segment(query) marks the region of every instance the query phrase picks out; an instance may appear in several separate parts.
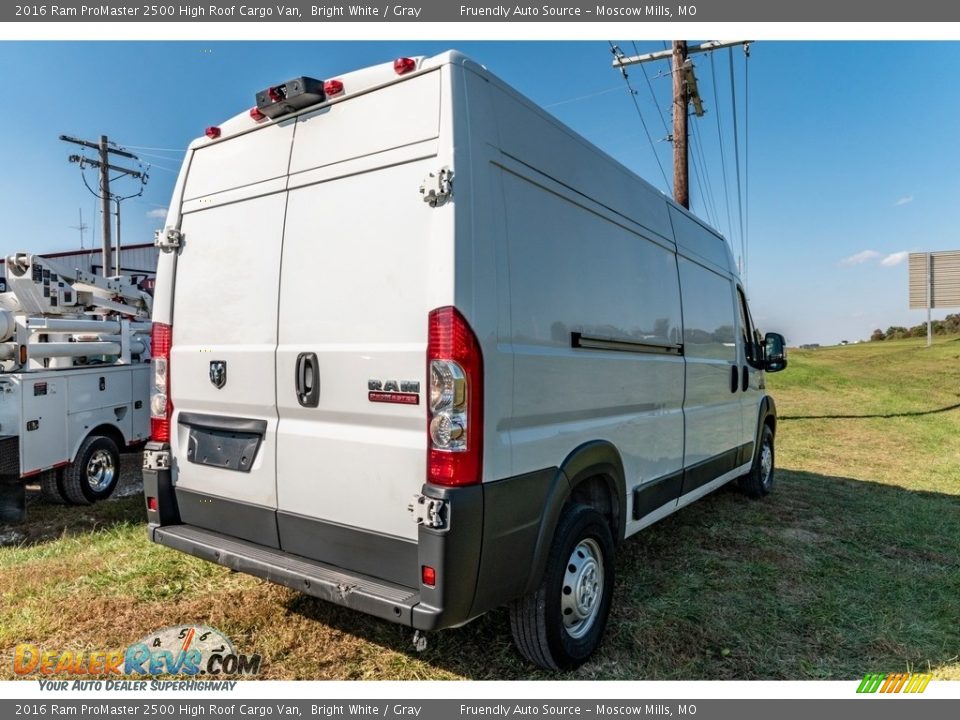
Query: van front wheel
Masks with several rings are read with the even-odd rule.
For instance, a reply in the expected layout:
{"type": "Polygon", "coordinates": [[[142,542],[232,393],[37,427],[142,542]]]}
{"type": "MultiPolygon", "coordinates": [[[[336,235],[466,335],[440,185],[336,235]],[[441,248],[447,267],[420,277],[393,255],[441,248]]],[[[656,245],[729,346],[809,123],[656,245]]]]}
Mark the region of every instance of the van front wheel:
{"type": "Polygon", "coordinates": [[[606,519],[594,509],[585,505],[571,505],[561,515],[548,558],[543,580],[537,590],[515,601],[510,608],[512,634],[518,650],[530,661],[546,669],[567,670],[577,667],[589,658],[600,644],[609,613],[614,580],[614,544],[606,519]]]}

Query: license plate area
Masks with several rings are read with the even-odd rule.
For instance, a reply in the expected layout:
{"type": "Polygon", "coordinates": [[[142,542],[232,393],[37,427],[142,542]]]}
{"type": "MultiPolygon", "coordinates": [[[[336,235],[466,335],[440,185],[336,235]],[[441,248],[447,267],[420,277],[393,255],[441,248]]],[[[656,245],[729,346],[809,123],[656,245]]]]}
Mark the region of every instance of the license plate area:
{"type": "Polygon", "coordinates": [[[187,458],[191,463],[240,472],[250,472],[266,430],[266,421],[191,414],[183,413],[178,422],[189,427],[187,458]]]}

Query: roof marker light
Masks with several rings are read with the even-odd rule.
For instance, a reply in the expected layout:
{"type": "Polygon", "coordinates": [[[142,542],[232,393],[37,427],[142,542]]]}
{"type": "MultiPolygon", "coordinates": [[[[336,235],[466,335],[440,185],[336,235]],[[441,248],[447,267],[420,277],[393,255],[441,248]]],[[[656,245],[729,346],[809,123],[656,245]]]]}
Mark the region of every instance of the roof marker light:
{"type": "Polygon", "coordinates": [[[326,96],[334,96],[343,93],[344,89],[343,83],[339,80],[333,79],[335,80],[329,80],[324,83],[323,89],[326,96]]]}
{"type": "Polygon", "coordinates": [[[252,107],[249,112],[250,117],[255,121],[259,122],[265,119],[266,115],[261,112],[257,107],[252,107]]]}
{"type": "Polygon", "coordinates": [[[405,74],[416,69],[416,61],[411,58],[402,57],[396,59],[394,62],[394,69],[397,75],[405,74]]]}
{"type": "Polygon", "coordinates": [[[216,139],[220,137],[221,133],[221,129],[216,126],[211,126],[206,128],[205,133],[206,136],[211,139],[216,139]]]}

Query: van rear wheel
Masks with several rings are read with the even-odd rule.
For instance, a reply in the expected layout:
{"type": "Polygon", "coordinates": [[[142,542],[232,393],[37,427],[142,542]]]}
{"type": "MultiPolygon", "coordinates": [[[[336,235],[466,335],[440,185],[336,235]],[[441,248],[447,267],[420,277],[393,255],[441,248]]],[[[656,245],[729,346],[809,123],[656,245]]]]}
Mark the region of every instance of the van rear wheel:
{"type": "Polygon", "coordinates": [[[119,452],[113,440],[108,437],[95,435],[87,437],[81,445],[74,462],[64,470],[62,485],[64,494],[71,503],[81,505],[88,505],[94,502],[105,499],[111,495],[119,480],[119,452]]]}
{"type": "Polygon", "coordinates": [[[535,591],[515,601],[510,607],[511,627],[515,644],[522,655],[530,661],[544,668],[554,670],[570,670],[584,663],[599,646],[609,614],[614,580],[614,544],[606,518],[594,509],[585,505],[573,505],[565,509],[558,524],[541,584],[535,591]]]}
{"type": "Polygon", "coordinates": [[[741,491],[752,498],[760,498],[769,494],[773,487],[775,467],[775,452],[773,432],[769,425],[764,424],[759,448],[750,471],[738,479],[738,485],[741,491]]]}

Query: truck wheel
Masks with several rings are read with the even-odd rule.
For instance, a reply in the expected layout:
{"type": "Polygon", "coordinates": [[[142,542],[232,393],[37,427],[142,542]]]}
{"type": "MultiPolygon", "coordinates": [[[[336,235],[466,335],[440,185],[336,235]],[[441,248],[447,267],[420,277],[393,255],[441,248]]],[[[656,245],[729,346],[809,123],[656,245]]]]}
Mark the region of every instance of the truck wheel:
{"type": "Polygon", "coordinates": [[[760,498],[769,494],[773,487],[775,467],[775,458],[774,435],[769,425],[764,424],[761,434],[760,446],[750,471],[738,479],[738,484],[741,491],[752,498],[760,498]]]}
{"type": "Polygon", "coordinates": [[[44,470],[40,475],[40,482],[41,496],[44,501],[51,504],[67,504],[68,500],[64,495],[61,488],[61,472],[59,468],[44,470]]]}
{"type": "Polygon", "coordinates": [[[614,544],[606,519],[593,508],[583,505],[573,505],[565,509],[558,524],[541,584],[537,590],[515,601],[510,608],[511,628],[515,644],[522,655],[530,661],[546,669],[567,670],[577,667],[589,658],[599,645],[608,618],[614,581],[614,544]]]}
{"type": "Polygon", "coordinates": [[[89,436],[81,445],[74,462],[64,470],[62,486],[65,496],[72,504],[86,505],[107,498],[112,494],[119,480],[119,453],[116,445],[110,438],[103,436],[89,436]]]}

